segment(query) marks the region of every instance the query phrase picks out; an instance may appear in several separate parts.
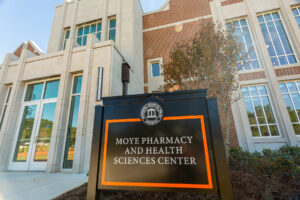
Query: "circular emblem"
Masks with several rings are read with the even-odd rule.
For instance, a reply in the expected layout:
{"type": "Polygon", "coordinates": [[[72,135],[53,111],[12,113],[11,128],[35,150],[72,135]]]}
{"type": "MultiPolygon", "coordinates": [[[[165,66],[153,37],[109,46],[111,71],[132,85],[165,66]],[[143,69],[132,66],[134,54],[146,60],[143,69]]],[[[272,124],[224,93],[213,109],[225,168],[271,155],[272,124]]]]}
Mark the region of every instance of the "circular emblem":
{"type": "Polygon", "coordinates": [[[140,116],[143,122],[147,125],[152,125],[150,126],[156,125],[162,121],[163,117],[163,110],[161,106],[157,103],[153,102],[150,102],[146,104],[142,107],[140,114],[140,116]]]}

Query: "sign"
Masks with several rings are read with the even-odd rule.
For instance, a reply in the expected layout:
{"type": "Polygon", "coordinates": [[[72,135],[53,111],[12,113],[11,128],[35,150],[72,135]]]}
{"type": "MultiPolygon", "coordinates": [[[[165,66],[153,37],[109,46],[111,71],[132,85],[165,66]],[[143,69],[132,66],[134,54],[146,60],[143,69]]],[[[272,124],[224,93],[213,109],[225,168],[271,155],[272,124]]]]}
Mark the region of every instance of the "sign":
{"type": "Polygon", "coordinates": [[[88,189],[88,199],[98,199],[100,190],[127,190],[150,191],[219,193],[222,199],[232,199],[232,194],[228,171],[225,157],[224,148],[218,115],[216,99],[206,99],[206,90],[196,90],[196,91],[142,95],[103,98],[103,106],[96,107],[92,153],[88,189]]]}

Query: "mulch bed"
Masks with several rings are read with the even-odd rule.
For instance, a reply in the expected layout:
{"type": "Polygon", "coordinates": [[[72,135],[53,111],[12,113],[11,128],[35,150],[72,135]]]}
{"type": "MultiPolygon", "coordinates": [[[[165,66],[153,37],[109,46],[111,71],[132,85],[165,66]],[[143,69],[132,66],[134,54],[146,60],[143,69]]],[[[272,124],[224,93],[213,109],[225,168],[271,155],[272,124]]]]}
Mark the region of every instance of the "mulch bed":
{"type": "MultiPolygon", "coordinates": [[[[300,180],[287,180],[277,179],[276,176],[269,177],[265,176],[262,176],[252,173],[251,170],[248,172],[244,170],[230,170],[231,180],[233,187],[234,199],[241,200],[300,200],[300,180]]],[[[148,192],[141,192],[119,191],[103,191],[101,194],[102,199],[109,200],[217,200],[219,199],[218,195],[212,194],[179,193],[148,192]]],[[[87,183],[81,186],[56,198],[55,200],[82,200],[86,199],[87,183]]]]}

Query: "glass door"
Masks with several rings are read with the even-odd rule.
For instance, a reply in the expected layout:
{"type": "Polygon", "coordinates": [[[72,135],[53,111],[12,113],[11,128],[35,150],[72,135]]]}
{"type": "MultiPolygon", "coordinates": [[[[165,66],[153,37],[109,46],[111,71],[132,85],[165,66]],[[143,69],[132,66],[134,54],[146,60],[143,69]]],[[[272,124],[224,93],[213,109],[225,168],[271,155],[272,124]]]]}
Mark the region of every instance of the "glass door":
{"type": "Polygon", "coordinates": [[[44,170],[46,167],[46,163],[47,163],[50,144],[51,139],[51,135],[53,126],[56,104],[57,103],[54,102],[50,103],[44,103],[41,107],[42,112],[41,113],[38,119],[39,125],[36,127],[39,127],[36,132],[35,136],[34,136],[32,145],[33,145],[31,158],[29,166],[29,170],[44,170]]]}
{"type": "Polygon", "coordinates": [[[24,107],[21,122],[18,136],[16,141],[16,145],[13,154],[12,162],[10,164],[9,169],[12,170],[27,170],[28,166],[28,158],[30,155],[31,150],[32,136],[35,129],[36,124],[37,106],[38,105],[28,105],[24,107]]]}
{"type": "Polygon", "coordinates": [[[55,80],[53,81],[47,81],[39,83],[27,85],[23,106],[23,111],[20,118],[18,126],[19,127],[15,141],[14,149],[13,149],[8,170],[26,171],[30,170],[37,171],[44,171],[47,163],[50,145],[55,113],[58,90],[59,84],[59,80],[55,80]]]}

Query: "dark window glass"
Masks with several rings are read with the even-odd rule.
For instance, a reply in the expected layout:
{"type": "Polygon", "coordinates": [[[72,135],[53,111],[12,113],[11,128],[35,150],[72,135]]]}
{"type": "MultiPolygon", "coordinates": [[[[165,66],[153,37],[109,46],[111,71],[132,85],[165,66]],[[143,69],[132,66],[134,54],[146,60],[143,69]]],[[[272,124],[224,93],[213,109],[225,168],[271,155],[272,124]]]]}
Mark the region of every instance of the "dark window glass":
{"type": "Polygon", "coordinates": [[[25,101],[29,101],[40,100],[42,96],[42,94],[44,83],[39,83],[37,84],[31,84],[27,86],[27,89],[25,97],[25,101]]]}

